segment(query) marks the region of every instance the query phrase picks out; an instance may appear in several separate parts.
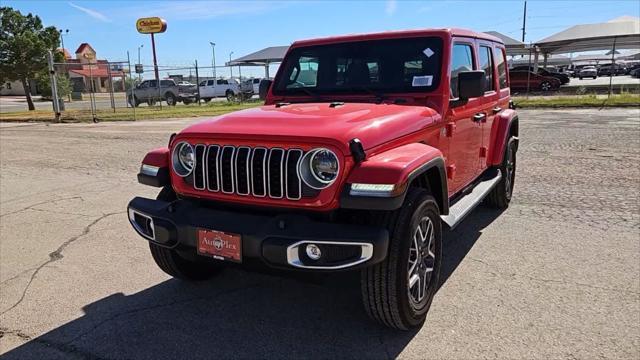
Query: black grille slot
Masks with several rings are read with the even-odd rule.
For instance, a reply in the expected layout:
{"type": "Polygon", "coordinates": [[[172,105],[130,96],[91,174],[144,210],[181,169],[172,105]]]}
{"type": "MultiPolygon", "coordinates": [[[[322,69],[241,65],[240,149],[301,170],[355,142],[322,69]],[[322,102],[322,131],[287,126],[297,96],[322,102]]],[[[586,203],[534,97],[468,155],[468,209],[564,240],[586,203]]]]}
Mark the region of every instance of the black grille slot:
{"type": "Polygon", "coordinates": [[[251,176],[253,189],[252,190],[253,195],[261,197],[266,196],[266,167],[267,149],[263,148],[255,148],[252,155],[251,162],[251,176]]]}
{"type": "Polygon", "coordinates": [[[301,150],[295,149],[290,149],[287,154],[285,169],[287,198],[296,200],[301,198],[301,181],[298,175],[297,171],[299,162],[302,157],[303,153],[301,150]]]}
{"type": "Polygon", "coordinates": [[[250,148],[246,147],[239,147],[236,152],[235,161],[236,172],[235,176],[236,180],[236,192],[241,195],[247,195],[250,193],[249,176],[249,170],[250,172],[249,164],[250,148]]]}
{"type": "Polygon", "coordinates": [[[269,196],[275,198],[279,198],[283,197],[283,172],[284,150],[275,148],[271,150],[268,161],[268,176],[269,196]]]}
{"type": "Polygon", "coordinates": [[[193,171],[194,173],[193,179],[194,183],[194,188],[200,190],[204,190],[205,186],[205,172],[204,161],[205,149],[206,149],[205,145],[199,144],[195,146],[195,166],[193,171]]]}
{"type": "Polygon", "coordinates": [[[209,191],[220,191],[218,169],[218,158],[220,151],[220,147],[216,145],[210,145],[208,149],[206,157],[207,165],[207,185],[209,191]]]}
{"type": "Polygon", "coordinates": [[[234,147],[226,146],[222,150],[220,158],[220,165],[219,165],[221,173],[220,177],[221,181],[221,187],[223,192],[228,193],[234,193],[234,186],[233,182],[234,172],[233,160],[235,149],[234,147]]]}
{"type": "Polygon", "coordinates": [[[195,189],[216,192],[220,191],[228,194],[249,195],[257,197],[285,198],[291,200],[318,196],[319,191],[311,189],[302,182],[298,175],[298,165],[305,153],[299,149],[286,149],[276,148],[268,149],[261,147],[252,148],[247,146],[236,147],[229,145],[224,146],[198,144],[194,146],[196,159],[194,171],[184,180],[193,184],[195,189]]]}

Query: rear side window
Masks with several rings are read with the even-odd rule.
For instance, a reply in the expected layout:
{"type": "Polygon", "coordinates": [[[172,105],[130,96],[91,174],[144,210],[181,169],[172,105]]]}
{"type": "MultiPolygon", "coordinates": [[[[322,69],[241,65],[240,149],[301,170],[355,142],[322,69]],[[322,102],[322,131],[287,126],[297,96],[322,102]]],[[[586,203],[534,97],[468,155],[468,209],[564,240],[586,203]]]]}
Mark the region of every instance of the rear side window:
{"type": "Polygon", "coordinates": [[[507,81],[507,77],[505,57],[504,51],[500,48],[495,48],[495,54],[494,58],[496,63],[498,74],[499,85],[500,89],[507,88],[508,86],[507,81]]]}
{"type": "Polygon", "coordinates": [[[479,63],[480,61],[480,69],[484,71],[485,75],[484,90],[486,92],[494,90],[493,68],[492,53],[491,48],[486,46],[480,46],[479,63]]]}
{"type": "Polygon", "coordinates": [[[451,69],[451,78],[450,82],[451,98],[458,98],[458,73],[465,71],[470,71],[474,69],[473,51],[471,44],[454,44],[452,52],[451,69]]]}
{"type": "Polygon", "coordinates": [[[161,86],[164,87],[170,87],[175,85],[174,81],[170,80],[161,80],[161,86]]]}

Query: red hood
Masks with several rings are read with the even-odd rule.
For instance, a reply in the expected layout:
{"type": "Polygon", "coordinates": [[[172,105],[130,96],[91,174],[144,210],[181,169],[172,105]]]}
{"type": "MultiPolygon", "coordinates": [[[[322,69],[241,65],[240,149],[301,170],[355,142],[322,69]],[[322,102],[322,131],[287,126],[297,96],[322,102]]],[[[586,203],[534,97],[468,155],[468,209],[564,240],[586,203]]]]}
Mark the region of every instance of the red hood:
{"type": "Polygon", "coordinates": [[[332,108],[328,103],[299,103],[279,107],[272,105],[259,107],[231,113],[203,121],[186,128],[180,133],[178,137],[217,138],[235,138],[251,140],[289,141],[332,144],[347,153],[349,140],[359,138],[366,150],[428,126],[439,119],[439,114],[430,107],[386,104],[358,103],[347,103],[332,108]]]}

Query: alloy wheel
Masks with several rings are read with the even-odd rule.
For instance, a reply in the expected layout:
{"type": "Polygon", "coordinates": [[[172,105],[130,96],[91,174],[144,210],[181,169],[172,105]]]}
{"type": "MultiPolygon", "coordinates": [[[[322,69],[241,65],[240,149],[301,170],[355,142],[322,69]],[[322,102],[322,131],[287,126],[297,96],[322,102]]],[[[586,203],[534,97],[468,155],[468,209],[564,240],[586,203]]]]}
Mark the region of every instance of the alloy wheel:
{"type": "Polygon", "coordinates": [[[424,306],[435,265],[435,243],[434,238],[435,234],[433,222],[428,216],[424,216],[420,221],[413,234],[413,240],[409,251],[408,270],[408,290],[410,302],[414,308],[418,309],[424,306]]]}
{"type": "Polygon", "coordinates": [[[512,145],[510,146],[507,153],[507,157],[505,167],[506,172],[505,177],[505,188],[507,196],[510,198],[513,186],[513,179],[515,171],[515,152],[512,145]]]}

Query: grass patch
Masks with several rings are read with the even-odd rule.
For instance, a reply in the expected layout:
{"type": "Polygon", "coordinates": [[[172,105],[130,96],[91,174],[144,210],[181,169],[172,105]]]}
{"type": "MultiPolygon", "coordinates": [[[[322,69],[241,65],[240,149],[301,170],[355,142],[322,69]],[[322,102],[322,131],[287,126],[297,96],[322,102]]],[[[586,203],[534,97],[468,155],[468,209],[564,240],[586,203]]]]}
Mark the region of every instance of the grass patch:
{"type": "Polygon", "coordinates": [[[610,99],[605,96],[598,96],[594,95],[582,96],[542,97],[534,97],[527,99],[523,97],[513,97],[517,108],[578,108],[583,107],[587,108],[592,107],[640,107],[640,94],[621,94],[619,95],[612,95],[610,99]]]}
{"type": "MultiPolygon", "coordinates": [[[[264,102],[258,101],[250,101],[241,103],[219,102],[214,102],[200,106],[196,104],[172,106],[162,106],[161,110],[159,106],[149,107],[140,107],[135,109],[135,120],[181,118],[207,116],[215,116],[231,112],[250,108],[261,105],[264,102]]],[[[0,114],[0,121],[7,122],[45,122],[54,121],[54,115],[53,111],[35,110],[37,111],[29,111],[5,113],[0,114]]],[[[101,109],[97,111],[97,117],[99,121],[134,121],[134,113],[132,108],[116,108],[115,112],[111,109],[101,109]]],[[[90,110],[77,110],[71,109],[63,112],[61,118],[61,122],[92,122],[93,118],[90,110]]]]}

